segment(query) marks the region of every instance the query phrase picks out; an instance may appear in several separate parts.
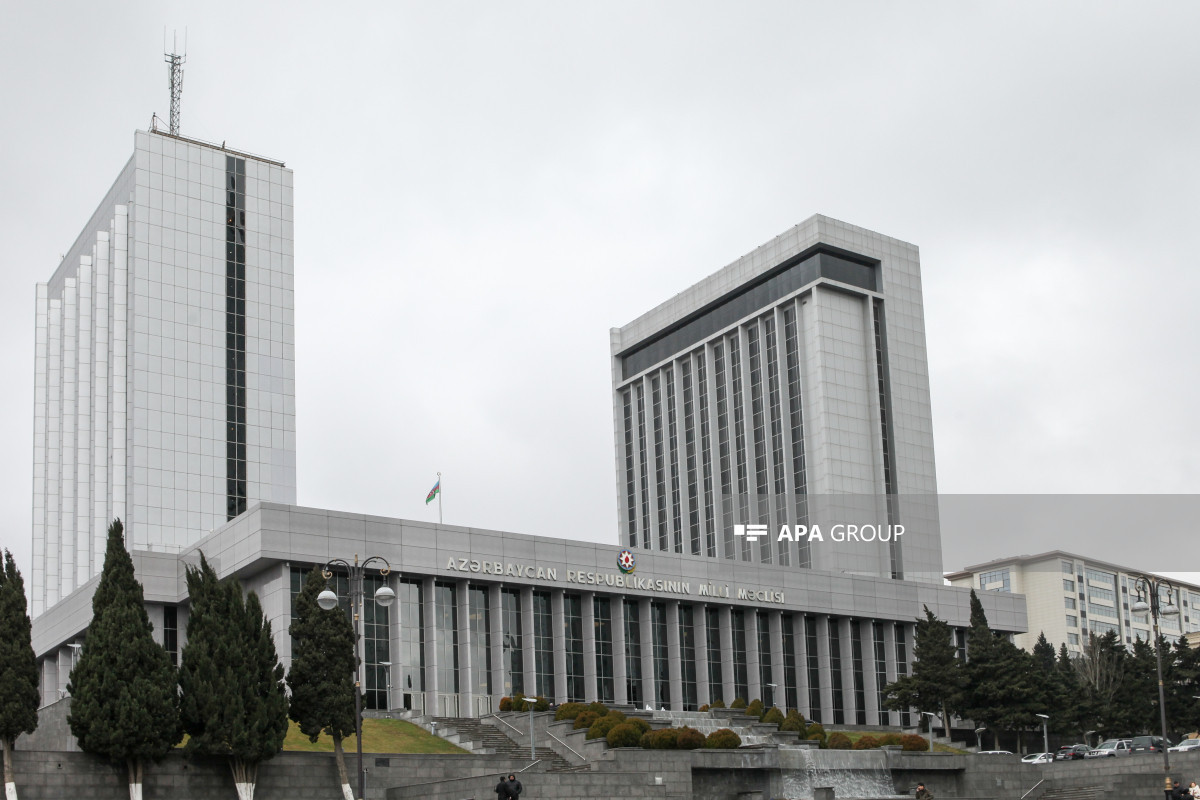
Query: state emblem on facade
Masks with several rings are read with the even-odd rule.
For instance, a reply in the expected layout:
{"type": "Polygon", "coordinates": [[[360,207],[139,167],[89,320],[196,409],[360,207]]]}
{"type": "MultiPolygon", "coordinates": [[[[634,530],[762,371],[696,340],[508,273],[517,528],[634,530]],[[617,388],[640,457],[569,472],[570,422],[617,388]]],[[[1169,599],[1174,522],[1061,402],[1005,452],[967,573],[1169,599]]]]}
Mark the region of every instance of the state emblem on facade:
{"type": "Polygon", "coordinates": [[[626,549],[621,551],[617,558],[617,565],[621,572],[627,574],[634,572],[636,568],[636,564],[634,555],[630,550],[626,549]]]}

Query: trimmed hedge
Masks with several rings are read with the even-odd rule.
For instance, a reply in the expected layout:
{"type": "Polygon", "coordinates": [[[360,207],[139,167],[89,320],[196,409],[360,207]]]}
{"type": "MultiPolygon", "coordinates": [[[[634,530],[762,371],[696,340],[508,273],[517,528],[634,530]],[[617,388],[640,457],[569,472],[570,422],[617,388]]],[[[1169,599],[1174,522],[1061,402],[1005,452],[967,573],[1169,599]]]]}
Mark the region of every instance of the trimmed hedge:
{"type": "Polygon", "coordinates": [[[862,736],[856,741],[853,744],[852,749],[857,750],[861,750],[876,749],[880,747],[880,741],[871,735],[867,734],[862,736]]]}
{"type": "Polygon", "coordinates": [[[710,709],[723,709],[727,707],[725,703],[722,699],[718,699],[713,701],[710,705],[710,709]]]}
{"type": "Polygon", "coordinates": [[[744,712],[748,715],[761,718],[764,712],[764,707],[762,701],[758,699],[754,699],[746,708],[744,712]]]}
{"type": "Polygon", "coordinates": [[[665,728],[667,729],[653,730],[649,731],[643,734],[640,742],[640,746],[647,749],[673,750],[677,748],[677,742],[679,730],[674,728],[665,728]]]}
{"type": "Polygon", "coordinates": [[[603,702],[596,701],[587,705],[587,710],[597,715],[597,718],[602,717],[608,712],[608,709],[603,702]]]}
{"type": "Polygon", "coordinates": [[[586,735],[586,739],[601,739],[605,738],[612,728],[622,723],[627,719],[623,712],[613,710],[609,712],[604,716],[596,720],[588,730],[586,735]]]}
{"type": "Polygon", "coordinates": [[[703,712],[707,712],[710,710],[710,706],[708,704],[704,704],[699,707],[698,711],[703,712]]]}
{"type": "Polygon", "coordinates": [[[729,705],[729,708],[734,709],[747,709],[747,703],[745,699],[738,697],[729,705]]]}
{"type": "Polygon", "coordinates": [[[505,696],[499,702],[499,711],[504,712],[512,711],[513,707],[512,698],[505,696]]]}
{"type": "Polygon", "coordinates": [[[905,734],[900,737],[902,747],[904,751],[913,752],[923,752],[929,750],[929,742],[922,736],[915,734],[905,734]]]}
{"type": "Polygon", "coordinates": [[[568,720],[574,720],[588,708],[585,704],[576,702],[567,702],[558,707],[554,717],[555,721],[568,720]]]}
{"type": "Polygon", "coordinates": [[[851,741],[848,736],[840,732],[836,732],[828,736],[827,745],[828,749],[847,750],[851,749],[852,745],[851,741]]]}
{"type": "Polygon", "coordinates": [[[543,712],[549,710],[550,702],[546,697],[538,696],[535,701],[533,710],[536,712],[543,712]]]}
{"type": "Polygon", "coordinates": [[[762,715],[761,722],[781,725],[785,720],[783,713],[777,707],[773,707],[762,715]]]}
{"type": "Polygon", "coordinates": [[[608,746],[613,748],[622,747],[635,747],[639,745],[644,734],[639,731],[637,727],[629,722],[622,722],[611,729],[608,733],[606,739],[608,746]]]}
{"type": "Polygon", "coordinates": [[[689,750],[703,748],[706,744],[705,736],[699,731],[689,727],[681,727],[676,740],[676,748],[680,750],[689,750]]]}
{"type": "Polygon", "coordinates": [[[584,711],[578,715],[575,719],[573,727],[574,730],[584,729],[588,729],[600,718],[595,712],[589,711],[584,711]]]}
{"type": "Polygon", "coordinates": [[[888,733],[879,738],[880,746],[902,746],[903,743],[901,734],[895,733],[888,733]]]}
{"type": "Polygon", "coordinates": [[[706,738],[704,747],[708,749],[735,749],[741,747],[741,741],[740,736],[733,731],[727,728],[723,728],[709,734],[706,738]]]}

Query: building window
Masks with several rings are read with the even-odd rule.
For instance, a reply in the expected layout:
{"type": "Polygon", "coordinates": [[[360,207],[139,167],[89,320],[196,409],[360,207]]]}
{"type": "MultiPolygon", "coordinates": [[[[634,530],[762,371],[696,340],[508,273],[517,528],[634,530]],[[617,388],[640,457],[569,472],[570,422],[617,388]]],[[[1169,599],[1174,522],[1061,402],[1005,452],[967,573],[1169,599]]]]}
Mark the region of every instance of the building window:
{"type": "Polygon", "coordinates": [[[858,620],[852,620],[850,626],[851,634],[852,666],[854,681],[856,724],[863,725],[867,724],[865,705],[865,668],[860,626],[858,620]]]}
{"type": "Polygon", "coordinates": [[[670,690],[669,663],[665,604],[658,602],[652,602],[650,607],[651,615],[651,626],[652,660],[653,664],[656,700],[659,708],[667,708],[671,705],[670,690]]]}
{"type": "Polygon", "coordinates": [[[535,695],[554,699],[553,632],[551,598],[549,592],[533,592],[533,612],[535,671],[535,695]]]}
{"type": "Polygon", "coordinates": [[[708,679],[709,683],[710,703],[721,699],[727,705],[732,701],[731,697],[727,702],[723,696],[723,676],[721,655],[722,651],[720,634],[719,611],[714,608],[706,608],[705,612],[708,679]]]}
{"type": "Polygon", "coordinates": [[[1071,610],[1075,610],[1077,606],[1075,598],[1071,597],[1064,597],[1064,605],[1066,609],[1071,610]]]}
{"type": "Polygon", "coordinates": [[[611,600],[607,597],[595,597],[593,603],[594,634],[596,653],[596,664],[598,701],[609,704],[615,702],[611,607],[611,600]]]}
{"type": "Polygon", "coordinates": [[[703,468],[703,481],[705,516],[705,531],[706,553],[709,557],[716,557],[716,535],[713,490],[713,475],[711,459],[711,436],[710,432],[706,366],[704,355],[702,351],[696,355],[696,369],[700,419],[702,464],[703,468]]]}
{"type": "Polygon", "coordinates": [[[642,685],[642,670],[640,616],[638,601],[626,599],[622,601],[624,605],[624,627],[626,647],[626,662],[627,702],[636,707],[641,707],[643,698],[642,685]]]}
{"type": "Polygon", "coordinates": [[[1067,614],[1065,617],[1066,625],[1069,627],[1078,627],[1078,619],[1076,615],[1067,614]]]}
{"type": "Polygon", "coordinates": [[[1067,641],[1069,645],[1078,647],[1080,645],[1080,638],[1079,634],[1075,633],[1067,633],[1067,641]]]}
{"type": "Polygon", "coordinates": [[[1009,569],[1004,569],[981,573],[979,574],[979,589],[984,590],[1006,592],[1011,592],[1010,573],[1009,569]]]}
{"type": "Polygon", "coordinates": [[[678,608],[679,640],[680,646],[680,664],[683,711],[693,711],[698,708],[697,693],[697,671],[695,645],[694,611],[692,606],[681,604],[678,608]]]}
{"type": "Polygon", "coordinates": [[[424,673],[424,613],[422,587],[419,580],[404,579],[400,581],[397,602],[400,626],[399,672],[401,683],[401,701],[404,709],[423,711],[424,673]]]}
{"type": "Polygon", "coordinates": [[[246,179],[244,159],[226,156],[226,258],[225,302],[226,466],[227,519],[232,519],[246,510],[248,501],[247,445],[246,326],[246,179]]]}
{"type": "Polygon", "coordinates": [[[749,702],[752,698],[748,698],[749,691],[748,684],[746,617],[746,612],[741,609],[735,609],[731,613],[733,648],[733,662],[735,698],[740,698],[749,702]]]}
{"type": "Polygon", "coordinates": [[[1088,593],[1091,600],[1104,600],[1115,603],[1115,594],[1113,590],[1102,588],[1089,584],[1088,587],[1088,593]]]}
{"type": "Polygon", "coordinates": [[[628,539],[628,546],[635,549],[638,545],[637,504],[636,489],[636,475],[634,455],[632,397],[632,392],[627,389],[622,394],[624,429],[625,462],[626,474],[626,492],[628,539]]]}
{"type": "MultiPolygon", "coordinates": [[[[775,494],[775,516],[777,525],[785,525],[787,518],[787,494],[785,472],[780,383],[775,323],[773,316],[767,316],[762,322],[765,338],[768,381],[768,401],[770,413],[771,459],[773,490],[775,494]]],[[[777,542],[779,564],[785,566],[790,564],[789,542],[777,542]]]]}
{"type": "Polygon", "coordinates": [[[641,543],[643,548],[649,549],[651,545],[650,538],[650,525],[648,481],[648,463],[646,435],[644,385],[640,380],[636,387],[636,400],[638,423],[639,460],[641,500],[642,532],[641,543]]]}
{"type": "Polygon", "coordinates": [[[491,638],[490,613],[488,589],[486,586],[470,585],[469,590],[469,624],[471,635],[470,645],[472,676],[472,692],[477,696],[490,696],[492,692],[491,669],[491,638]]]}
{"type": "MultiPolygon", "coordinates": [[[[884,329],[885,321],[883,301],[875,297],[872,306],[881,431],[881,451],[887,510],[887,521],[890,526],[899,522],[896,504],[896,491],[892,452],[892,416],[890,408],[890,381],[886,337],[884,329]]],[[[893,537],[889,545],[892,579],[903,579],[903,565],[899,539],[893,537]]]]}
{"type": "Polygon", "coordinates": [[[871,625],[874,654],[874,668],[875,673],[878,716],[879,725],[889,725],[889,714],[885,707],[886,695],[885,689],[887,682],[886,648],[881,623],[872,621],[871,625]]]}
{"type": "Polygon", "coordinates": [[[1118,619],[1119,615],[1116,609],[1111,607],[1089,603],[1087,607],[1089,616],[1099,616],[1114,619],[1118,619]]]}
{"type": "MultiPolygon", "coordinates": [[[[752,324],[747,329],[751,407],[751,424],[754,453],[755,488],[755,507],[754,516],[757,522],[769,523],[768,477],[766,443],[766,415],[764,404],[759,324],[752,324]]],[[[772,549],[771,536],[761,539],[759,558],[762,563],[772,563],[772,549]]]]}
{"type": "Polygon", "coordinates": [[[1089,620],[1088,625],[1089,630],[1094,634],[1098,636],[1102,636],[1111,631],[1119,634],[1119,629],[1117,625],[1105,622],[1094,620],[1089,620]]]}
{"type": "Polygon", "coordinates": [[[1072,575],[1074,572],[1073,562],[1064,560],[1065,561],[1061,561],[1061,570],[1063,574],[1072,575]]]}
{"type": "Polygon", "coordinates": [[[782,638],[785,685],[784,703],[789,710],[799,708],[799,700],[797,678],[796,647],[795,628],[796,618],[791,614],[783,614],[782,619],[782,638]]]}
{"type": "Polygon", "coordinates": [[[665,471],[665,462],[663,421],[660,383],[660,377],[656,375],[651,378],[652,414],[656,495],[656,506],[658,541],[658,550],[668,551],[667,508],[667,495],[665,471]]]}
{"type": "Polygon", "coordinates": [[[1115,574],[1095,569],[1089,568],[1085,570],[1088,583],[1097,583],[1107,587],[1115,587],[1115,574]]]}
{"type": "MultiPolygon", "coordinates": [[[[792,302],[784,310],[789,411],[789,420],[792,450],[792,467],[795,497],[795,525],[808,525],[807,492],[802,400],[802,387],[796,314],[796,305],[792,302]]],[[[809,544],[805,536],[798,543],[797,565],[804,568],[811,568],[811,556],[809,544]]]]}
{"type": "Polygon", "coordinates": [[[456,587],[452,584],[436,583],[434,589],[434,602],[435,642],[437,661],[437,691],[443,694],[459,692],[458,671],[458,641],[457,598],[456,587]]]}
{"type": "Polygon", "coordinates": [[[822,722],[822,706],[820,693],[821,681],[820,660],[819,662],[817,625],[815,619],[808,617],[804,617],[809,691],[809,711],[808,718],[813,722],[822,722]]]}
{"type": "Polygon", "coordinates": [[[1063,590],[1066,592],[1075,593],[1075,582],[1070,579],[1063,579],[1063,590]]]}
{"type": "Polygon", "coordinates": [[[840,631],[839,620],[831,618],[828,623],[828,639],[831,670],[831,685],[832,689],[834,724],[845,724],[842,666],[840,631]]]}
{"type": "Polygon", "coordinates": [[[521,608],[519,591],[514,589],[502,589],[501,596],[504,658],[503,663],[505,685],[504,689],[505,695],[510,697],[517,693],[524,693],[524,675],[522,641],[522,627],[521,608]]]}
{"type": "Polygon", "coordinates": [[[679,452],[675,382],[673,369],[668,367],[666,371],[667,419],[667,439],[670,462],[669,466],[671,509],[671,528],[673,548],[674,553],[682,553],[682,520],[679,473],[679,452]]]}
{"type": "Polygon", "coordinates": [[[775,690],[769,685],[773,682],[773,655],[768,620],[765,614],[758,614],[757,619],[757,641],[760,673],[759,679],[764,705],[768,709],[777,704],[778,700],[775,690]]]}
{"type": "MultiPolygon", "coordinates": [[[[728,337],[730,379],[734,418],[734,452],[737,481],[736,505],[738,519],[745,519],[748,505],[748,473],[743,386],[741,371],[741,353],[739,336],[736,331],[728,337]]],[[[748,561],[751,557],[751,543],[744,539],[742,543],[740,558],[748,561]]]]}
{"type": "MultiPolygon", "coordinates": [[[[908,676],[906,632],[904,624],[895,624],[895,639],[897,670],[897,678],[908,676]]],[[[910,713],[907,709],[901,710],[901,723],[902,727],[910,727],[910,713]]]]}
{"type": "Polygon", "coordinates": [[[581,702],[585,699],[582,606],[582,597],[577,594],[564,594],[564,638],[565,642],[567,698],[568,702],[581,702]]]}
{"type": "Polygon", "coordinates": [[[956,650],[956,656],[960,661],[965,663],[967,660],[967,632],[965,629],[957,628],[954,631],[956,650]]]}
{"type": "Polygon", "coordinates": [[[178,623],[177,606],[168,605],[163,607],[163,646],[170,656],[172,666],[178,666],[178,623]]]}
{"type": "Polygon", "coordinates": [[[377,574],[368,574],[363,577],[364,600],[363,605],[363,641],[365,682],[364,705],[367,709],[386,710],[390,707],[389,691],[390,687],[390,616],[389,609],[380,605],[374,600],[375,592],[387,582],[387,578],[377,574]]]}
{"type": "Polygon", "coordinates": [[[683,395],[684,436],[685,456],[685,476],[689,504],[688,519],[689,541],[691,555],[701,555],[699,490],[698,481],[694,405],[694,394],[691,376],[691,357],[685,357],[681,364],[683,395]]]}

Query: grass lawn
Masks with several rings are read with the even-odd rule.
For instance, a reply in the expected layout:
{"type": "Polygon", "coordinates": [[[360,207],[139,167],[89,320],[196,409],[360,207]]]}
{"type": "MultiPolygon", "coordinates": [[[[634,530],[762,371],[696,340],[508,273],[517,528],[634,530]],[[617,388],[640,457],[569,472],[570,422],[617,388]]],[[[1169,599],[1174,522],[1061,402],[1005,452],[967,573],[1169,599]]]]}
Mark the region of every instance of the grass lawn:
{"type": "MultiPolygon", "coordinates": [[[[369,719],[363,719],[363,749],[365,753],[461,754],[467,752],[459,747],[433,735],[406,721],[395,719],[369,719]]],[[[328,735],[322,735],[315,744],[302,734],[295,723],[290,723],[288,733],[283,746],[284,751],[323,752],[333,752],[333,741],[328,735]]],[[[354,735],[343,740],[343,748],[348,753],[353,753],[357,749],[354,735]]]]}

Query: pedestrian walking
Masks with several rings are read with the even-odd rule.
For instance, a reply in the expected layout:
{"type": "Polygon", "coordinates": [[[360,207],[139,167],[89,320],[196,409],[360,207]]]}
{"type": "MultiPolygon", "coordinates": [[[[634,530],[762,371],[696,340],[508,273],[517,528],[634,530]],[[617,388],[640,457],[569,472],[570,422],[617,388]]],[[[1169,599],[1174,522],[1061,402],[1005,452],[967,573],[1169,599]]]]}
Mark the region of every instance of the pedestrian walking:
{"type": "Polygon", "coordinates": [[[933,800],[934,796],[926,787],[924,783],[918,783],[915,795],[915,800],[933,800]]]}
{"type": "Polygon", "coordinates": [[[509,800],[508,786],[506,777],[503,775],[499,775],[499,780],[495,788],[495,793],[497,797],[497,800],[509,800]]]}
{"type": "Polygon", "coordinates": [[[509,800],[518,800],[523,790],[523,784],[516,778],[515,774],[510,774],[506,782],[507,791],[509,800]]]}

